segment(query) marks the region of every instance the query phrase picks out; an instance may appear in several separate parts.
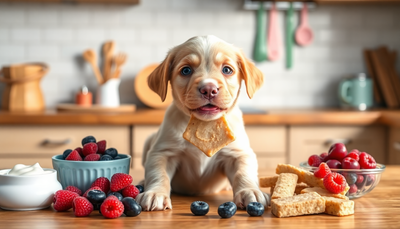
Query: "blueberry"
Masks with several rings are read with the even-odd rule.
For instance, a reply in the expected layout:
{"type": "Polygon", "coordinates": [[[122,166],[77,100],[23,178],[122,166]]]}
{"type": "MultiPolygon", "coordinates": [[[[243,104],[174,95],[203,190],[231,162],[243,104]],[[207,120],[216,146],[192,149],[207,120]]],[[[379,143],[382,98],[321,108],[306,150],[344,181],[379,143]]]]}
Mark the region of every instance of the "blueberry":
{"type": "Polygon", "coordinates": [[[96,139],[92,136],[88,136],[84,138],[83,137],[81,144],[82,142],[82,146],[84,146],[86,144],[90,142],[96,143],[96,139]]]}
{"type": "Polygon", "coordinates": [[[99,190],[92,190],[87,193],[87,198],[93,205],[95,210],[99,209],[101,204],[102,204],[106,197],[106,195],[103,191],[99,190]]]}
{"type": "Polygon", "coordinates": [[[209,206],[206,202],[200,201],[196,201],[192,203],[190,207],[192,213],[197,216],[202,216],[206,215],[209,211],[209,206]]]}
{"type": "Polygon", "coordinates": [[[64,151],[63,154],[63,155],[64,160],[67,156],[68,158],[68,155],[73,151],[70,149],[68,149],[64,151]]]}
{"type": "Polygon", "coordinates": [[[123,158],[119,155],[118,155],[112,159],[116,160],[121,159],[123,158]]]}
{"type": "Polygon", "coordinates": [[[218,213],[221,218],[230,218],[236,213],[237,207],[233,202],[228,202],[221,204],[218,208],[218,213]]]}
{"type": "Polygon", "coordinates": [[[261,216],[264,212],[264,207],[261,203],[257,202],[252,202],[248,204],[246,208],[247,213],[251,216],[261,216]]]}
{"type": "Polygon", "coordinates": [[[143,193],[144,191],[144,187],[141,185],[136,185],[136,188],[140,191],[138,192],[143,193]]]}
{"type": "Polygon", "coordinates": [[[113,158],[109,155],[105,155],[101,156],[102,157],[98,160],[101,161],[106,161],[113,160],[113,158]]]}
{"type": "Polygon", "coordinates": [[[358,177],[357,174],[353,173],[345,173],[343,174],[348,184],[351,185],[356,183],[358,177]]]}
{"type": "Polygon", "coordinates": [[[368,186],[373,184],[375,180],[375,176],[372,174],[367,174],[369,175],[365,175],[366,185],[367,186],[368,186]]]}
{"type": "Polygon", "coordinates": [[[123,197],[121,193],[117,192],[111,192],[107,194],[107,197],[111,195],[113,195],[117,197],[121,202],[123,198],[123,197]]]}
{"type": "Polygon", "coordinates": [[[142,209],[140,205],[131,197],[126,197],[122,199],[122,203],[124,204],[124,214],[129,217],[133,217],[138,215],[140,214],[142,209]]]}
{"type": "Polygon", "coordinates": [[[117,157],[118,155],[118,151],[114,148],[111,148],[107,149],[104,153],[104,155],[108,155],[112,157],[113,158],[117,157]]]}

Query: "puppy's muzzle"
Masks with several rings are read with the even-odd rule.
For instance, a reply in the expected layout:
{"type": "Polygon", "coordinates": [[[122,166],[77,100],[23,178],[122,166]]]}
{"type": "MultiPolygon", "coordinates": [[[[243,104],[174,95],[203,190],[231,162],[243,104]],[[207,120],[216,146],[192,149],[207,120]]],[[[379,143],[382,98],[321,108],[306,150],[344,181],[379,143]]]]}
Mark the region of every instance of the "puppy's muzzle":
{"type": "Polygon", "coordinates": [[[211,83],[208,83],[204,85],[200,87],[199,86],[199,91],[203,98],[210,100],[214,98],[218,95],[219,89],[215,84],[211,83]]]}

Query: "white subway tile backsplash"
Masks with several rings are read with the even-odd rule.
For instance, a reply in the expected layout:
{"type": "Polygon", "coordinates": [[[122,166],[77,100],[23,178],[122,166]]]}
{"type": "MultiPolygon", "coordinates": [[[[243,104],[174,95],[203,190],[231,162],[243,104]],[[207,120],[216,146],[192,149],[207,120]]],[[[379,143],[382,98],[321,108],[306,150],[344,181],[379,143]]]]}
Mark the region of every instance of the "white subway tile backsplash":
{"type": "Polygon", "coordinates": [[[135,30],[129,29],[111,29],[106,32],[107,36],[106,34],[108,40],[114,40],[117,44],[121,42],[123,42],[134,43],[137,39],[137,33],[135,30]]]}
{"type": "Polygon", "coordinates": [[[35,42],[40,41],[42,36],[41,33],[40,29],[34,28],[15,28],[11,29],[11,40],[15,42],[35,42]]]}
{"type": "Polygon", "coordinates": [[[99,41],[103,41],[106,39],[105,30],[106,29],[101,28],[97,29],[91,28],[84,28],[86,29],[81,28],[79,29],[77,29],[75,33],[76,33],[76,40],[79,41],[90,42],[99,41]]]}
{"type": "Polygon", "coordinates": [[[58,13],[58,11],[50,10],[52,9],[47,9],[40,7],[35,7],[32,9],[33,8],[28,8],[26,17],[27,17],[26,23],[29,25],[57,25],[59,20],[58,13]]]}
{"type": "Polygon", "coordinates": [[[55,45],[38,45],[34,44],[36,45],[28,45],[27,48],[27,58],[34,58],[38,60],[36,61],[47,61],[59,57],[59,47],[55,45]]]}
{"type": "Polygon", "coordinates": [[[45,42],[49,41],[50,42],[60,42],[64,43],[65,42],[69,42],[73,40],[73,30],[71,29],[52,28],[46,28],[43,33],[43,37],[45,42]]]}
{"type": "Polygon", "coordinates": [[[15,59],[19,61],[23,59],[25,56],[25,47],[22,45],[4,44],[0,44],[0,58],[3,59],[7,60],[11,59],[15,59]]]}
{"type": "Polygon", "coordinates": [[[2,5],[0,8],[0,25],[8,26],[23,25],[25,24],[25,20],[26,16],[25,10],[22,8],[17,8],[11,7],[7,5],[2,5]]]}
{"type": "Polygon", "coordinates": [[[192,11],[190,12],[184,11],[183,14],[184,25],[188,25],[189,27],[202,26],[200,27],[207,26],[211,27],[215,26],[216,16],[218,12],[217,13],[213,13],[209,11],[192,11]]]}
{"type": "Polygon", "coordinates": [[[9,30],[6,28],[0,28],[0,40],[1,42],[5,42],[9,40],[9,35],[10,37],[9,33],[9,30]]]}
{"type": "Polygon", "coordinates": [[[169,11],[156,11],[153,15],[154,19],[154,23],[158,26],[178,27],[181,27],[184,23],[182,15],[183,14],[179,11],[173,10],[169,11]]]}
{"type": "Polygon", "coordinates": [[[164,28],[144,28],[139,31],[140,33],[139,35],[140,39],[139,41],[144,43],[151,44],[161,44],[166,43],[170,40],[171,36],[171,34],[168,29],[164,28]]]}

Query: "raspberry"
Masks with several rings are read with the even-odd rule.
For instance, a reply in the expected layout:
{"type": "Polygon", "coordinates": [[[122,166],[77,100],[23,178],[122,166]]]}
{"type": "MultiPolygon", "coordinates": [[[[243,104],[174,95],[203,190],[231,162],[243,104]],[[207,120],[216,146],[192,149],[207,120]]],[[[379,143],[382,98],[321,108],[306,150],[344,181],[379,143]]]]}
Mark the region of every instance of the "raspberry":
{"type": "Polygon", "coordinates": [[[346,184],[346,180],[344,176],[338,173],[334,172],[331,173],[324,177],[323,182],[324,185],[327,190],[333,193],[337,194],[345,190],[346,184]]]}
{"type": "Polygon", "coordinates": [[[112,192],[116,192],[123,189],[124,188],[131,184],[133,180],[131,176],[129,174],[121,173],[115,173],[112,177],[111,179],[110,188],[112,192]]]}
{"type": "Polygon", "coordinates": [[[136,196],[140,193],[139,189],[135,186],[134,185],[130,185],[126,187],[122,190],[122,195],[125,197],[129,197],[136,198],[136,196]]]}
{"type": "Polygon", "coordinates": [[[354,149],[349,152],[351,153],[353,152],[359,155],[361,153],[358,149],[354,149]]]}
{"type": "Polygon", "coordinates": [[[358,156],[360,157],[359,162],[361,169],[372,169],[376,168],[376,162],[374,158],[370,155],[364,152],[363,152],[358,156]]]}
{"type": "Polygon", "coordinates": [[[82,158],[78,152],[79,151],[74,150],[64,159],[67,160],[78,161],[82,161],[82,158]]]}
{"type": "Polygon", "coordinates": [[[78,151],[78,152],[82,158],[86,157],[83,155],[83,151],[82,147],[78,147],[74,150],[78,151]]]}
{"type": "Polygon", "coordinates": [[[73,200],[74,198],[79,196],[79,194],[71,191],[65,190],[60,190],[55,193],[53,201],[53,206],[54,210],[59,211],[66,211],[72,208],[73,200]]]}
{"type": "Polygon", "coordinates": [[[87,198],[87,195],[89,191],[94,190],[98,190],[102,191],[103,190],[99,187],[97,186],[93,186],[95,187],[92,187],[87,190],[86,191],[82,196],[86,198],[87,198]]]}
{"type": "Polygon", "coordinates": [[[84,159],[84,161],[99,161],[101,156],[99,155],[101,154],[91,154],[87,155],[84,159]]]}
{"type": "Polygon", "coordinates": [[[322,160],[318,155],[311,155],[308,160],[308,164],[313,167],[317,167],[321,164],[322,160]]]}
{"type": "Polygon", "coordinates": [[[318,178],[323,178],[327,175],[331,173],[331,171],[329,167],[326,163],[322,162],[319,166],[317,170],[315,171],[314,172],[314,176],[318,178]]]}
{"type": "Polygon", "coordinates": [[[80,217],[88,216],[93,210],[93,206],[90,202],[89,200],[84,197],[76,197],[73,201],[73,209],[75,216],[80,217]]]}
{"type": "Polygon", "coordinates": [[[119,217],[123,214],[124,210],[124,206],[122,202],[118,200],[118,198],[114,196],[110,195],[112,196],[107,197],[101,205],[100,207],[100,211],[102,215],[106,218],[110,218],[110,219],[119,217]]]}
{"type": "Polygon", "coordinates": [[[349,193],[351,194],[356,193],[358,189],[356,185],[357,184],[354,184],[350,185],[349,193]]]}
{"type": "Polygon", "coordinates": [[[328,157],[328,153],[327,152],[323,152],[325,153],[322,153],[319,155],[323,162],[326,162],[328,160],[327,155],[328,157]]]}
{"type": "Polygon", "coordinates": [[[346,157],[350,157],[356,160],[357,161],[359,161],[359,154],[354,150],[352,151],[347,155],[346,156],[346,157]]]}
{"type": "Polygon", "coordinates": [[[96,143],[90,142],[86,144],[83,147],[83,154],[86,158],[86,156],[92,154],[96,154],[98,149],[98,147],[96,143]]]}
{"type": "Polygon", "coordinates": [[[96,143],[98,147],[98,153],[100,154],[104,154],[104,153],[106,149],[106,141],[104,140],[100,140],[102,141],[99,141],[96,143]]]}
{"type": "Polygon", "coordinates": [[[82,195],[82,191],[78,188],[74,186],[68,186],[64,189],[66,190],[74,192],[80,195],[81,196],[82,195]]]}
{"type": "Polygon", "coordinates": [[[91,185],[91,187],[96,187],[96,186],[100,188],[101,188],[102,191],[107,194],[109,192],[110,188],[110,182],[107,177],[100,177],[96,179],[91,185]]]}

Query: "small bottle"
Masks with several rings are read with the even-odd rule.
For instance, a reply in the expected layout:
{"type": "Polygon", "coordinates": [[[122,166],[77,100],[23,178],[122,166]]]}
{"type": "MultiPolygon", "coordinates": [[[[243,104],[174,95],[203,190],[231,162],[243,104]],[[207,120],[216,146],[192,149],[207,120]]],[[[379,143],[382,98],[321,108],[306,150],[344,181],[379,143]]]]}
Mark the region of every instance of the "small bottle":
{"type": "Polygon", "coordinates": [[[88,89],[86,86],[83,86],[80,91],[76,95],[76,104],[82,106],[91,106],[92,104],[92,94],[88,89]]]}

